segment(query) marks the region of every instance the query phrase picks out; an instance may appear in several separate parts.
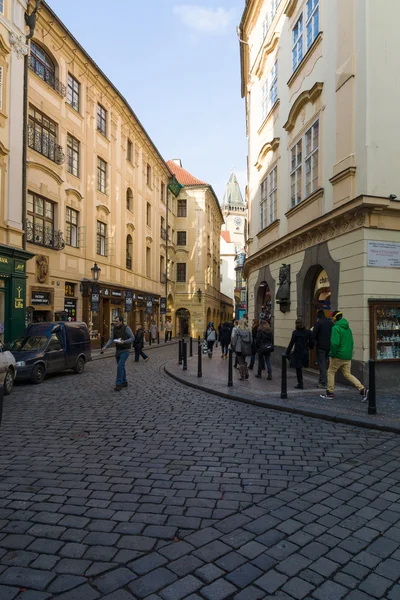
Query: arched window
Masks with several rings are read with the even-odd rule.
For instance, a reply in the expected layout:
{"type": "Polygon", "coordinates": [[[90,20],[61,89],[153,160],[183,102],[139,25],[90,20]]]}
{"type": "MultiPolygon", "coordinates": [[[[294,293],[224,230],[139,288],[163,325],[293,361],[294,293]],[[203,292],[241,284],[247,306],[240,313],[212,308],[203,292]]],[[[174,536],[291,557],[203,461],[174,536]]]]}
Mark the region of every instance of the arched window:
{"type": "Polygon", "coordinates": [[[133,193],[131,189],[132,188],[127,188],[126,195],[126,207],[129,211],[133,212],[133,193]]]}
{"type": "Polygon", "coordinates": [[[132,235],[127,235],[126,242],[126,268],[130,270],[132,269],[132,265],[133,245],[132,235]]]}
{"type": "Polygon", "coordinates": [[[45,50],[33,41],[31,41],[30,50],[30,61],[29,65],[31,70],[37,74],[38,76],[55,90],[63,97],[66,95],[66,87],[56,78],[56,65],[45,50]]]}

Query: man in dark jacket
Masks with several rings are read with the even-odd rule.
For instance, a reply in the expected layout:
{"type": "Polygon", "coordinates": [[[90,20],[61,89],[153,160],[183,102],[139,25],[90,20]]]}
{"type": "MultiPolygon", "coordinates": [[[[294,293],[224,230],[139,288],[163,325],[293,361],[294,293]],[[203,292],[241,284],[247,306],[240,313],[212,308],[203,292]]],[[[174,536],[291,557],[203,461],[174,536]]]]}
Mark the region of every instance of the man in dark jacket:
{"type": "Polygon", "coordinates": [[[132,342],[135,340],[135,336],[129,326],[125,325],[122,316],[117,316],[114,321],[114,326],[112,334],[108,342],[101,350],[101,355],[110,346],[115,342],[116,348],[117,373],[115,391],[119,391],[123,388],[128,386],[126,374],[125,363],[128,358],[132,342]]]}
{"type": "Polygon", "coordinates": [[[331,333],[333,325],[332,321],[327,319],[323,310],[319,310],[317,314],[317,321],[313,331],[314,342],[316,346],[317,359],[320,375],[318,384],[318,388],[327,389],[327,368],[329,360],[330,344],[331,333]]]}
{"type": "Polygon", "coordinates": [[[135,356],[135,362],[139,362],[139,357],[141,356],[144,360],[146,363],[149,359],[149,357],[145,354],[143,350],[144,344],[144,332],[142,327],[138,326],[137,330],[134,344],[135,356]]]}

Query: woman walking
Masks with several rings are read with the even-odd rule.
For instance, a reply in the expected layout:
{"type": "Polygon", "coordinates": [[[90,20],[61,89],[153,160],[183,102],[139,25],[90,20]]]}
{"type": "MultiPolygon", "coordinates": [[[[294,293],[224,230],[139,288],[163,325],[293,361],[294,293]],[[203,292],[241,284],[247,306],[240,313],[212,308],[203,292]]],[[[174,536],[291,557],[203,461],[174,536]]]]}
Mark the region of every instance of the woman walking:
{"type": "Polygon", "coordinates": [[[229,325],[229,323],[225,322],[222,327],[219,335],[221,347],[221,358],[226,359],[228,354],[228,348],[231,341],[231,329],[229,325]]]}
{"type": "Polygon", "coordinates": [[[205,334],[205,338],[207,343],[208,351],[208,357],[212,359],[213,347],[216,340],[216,331],[214,327],[213,322],[210,322],[207,329],[205,334]]]}
{"type": "Polygon", "coordinates": [[[257,333],[255,344],[258,356],[258,371],[256,375],[257,378],[261,378],[262,367],[265,361],[268,373],[267,380],[272,380],[272,370],[270,358],[271,354],[274,350],[273,341],[273,333],[271,328],[266,320],[261,320],[257,333]]]}
{"type": "Polygon", "coordinates": [[[295,387],[298,389],[304,389],[303,378],[303,368],[308,368],[309,364],[309,350],[313,348],[314,344],[312,332],[306,328],[302,319],[298,318],[295,323],[296,329],[293,331],[291,340],[287,349],[286,354],[288,358],[290,357],[290,366],[296,369],[296,374],[298,383],[295,387]],[[289,355],[294,347],[293,354],[289,355]]]}
{"type": "Polygon", "coordinates": [[[138,362],[140,355],[146,362],[150,359],[149,358],[143,351],[144,341],[144,334],[143,330],[141,326],[138,326],[137,331],[134,342],[135,358],[135,362],[138,362]]]}
{"type": "Polygon", "coordinates": [[[233,329],[231,341],[231,345],[236,354],[240,376],[240,380],[248,379],[249,375],[246,361],[246,357],[251,355],[251,347],[252,337],[251,332],[248,326],[247,320],[243,318],[239,321],[239,325],[233,329]]]}
{"type": "Polygon", "coordinates": [[[249,367],[249,370],[253,370],[257,353],[256,347],[255,345],[256,337],[259,326],[259,320],[257,319],[253,319],[252,324],[251,333],[252,331],[252,351],[250,363],[249,367]]]}

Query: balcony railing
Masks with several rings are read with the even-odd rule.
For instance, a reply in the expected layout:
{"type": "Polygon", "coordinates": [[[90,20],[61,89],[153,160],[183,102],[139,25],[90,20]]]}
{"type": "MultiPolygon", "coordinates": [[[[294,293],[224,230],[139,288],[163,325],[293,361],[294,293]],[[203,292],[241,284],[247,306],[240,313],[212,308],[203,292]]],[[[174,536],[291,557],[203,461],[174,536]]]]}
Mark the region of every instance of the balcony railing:
{"type": "Polygon", "coordinates": [[[160,283],[165,284],[167,281],[167,274],[165,273],[160,273],[160,283]]]}
{"type": "Polygon", "coordinates": [[[59,165],[63,164],[65,160],[65,155],[61,146],[57,144],[49,134],[45,134],[41,131],[36,130],[30,125],[28,128],[28,146],[59,165]]]}
{"type": "Polygon", "coordinates": [[[60,231],[54,230],[50,227],[36,224],[28,221],[26,225],[26,238],[28,242],[38,245],[43,246],[57,250],[63,250],[65,247],[65,242],[63,238],[63,233],[60,231]]]}
{"type": "Polygon", "coordinates": [[[66,97],[66,87],[55,75],[52,71],[33,55],[31,55],[29,65],[31,70],[35,73],[46,83],[58,93],[62,97],[66,97]]]}
{"type": "Polygon", "coordinates": [[[161,227],[160,233],[161,239],[165,241],[167,238],[167,232],[165,228],[161,227]]]}
{"type": "Polygon", "coordinates": [[[128,257],[126,257],[126,268],[130,270],[132,270],[132,258],[128,257]]]}

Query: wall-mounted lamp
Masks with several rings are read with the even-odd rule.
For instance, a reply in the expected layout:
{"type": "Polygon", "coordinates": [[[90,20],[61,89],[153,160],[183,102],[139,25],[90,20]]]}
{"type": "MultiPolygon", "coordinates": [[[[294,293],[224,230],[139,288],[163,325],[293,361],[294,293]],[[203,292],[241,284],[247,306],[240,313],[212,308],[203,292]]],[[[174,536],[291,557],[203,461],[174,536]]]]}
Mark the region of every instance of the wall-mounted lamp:
{"type": "Polygon", "coordinates": [[[202,290],[199,288],[196,293],[197,295],[198,301],[201,302],[202,296],[202,290]]]}
{"type": "Polygon", "coordinates": [[[99,267],[98,266],[96,262],[95,262],[93,267],[91,269],[92,279],[97,282],[99,279],[101,271],[101,268],[99,267]]]}

